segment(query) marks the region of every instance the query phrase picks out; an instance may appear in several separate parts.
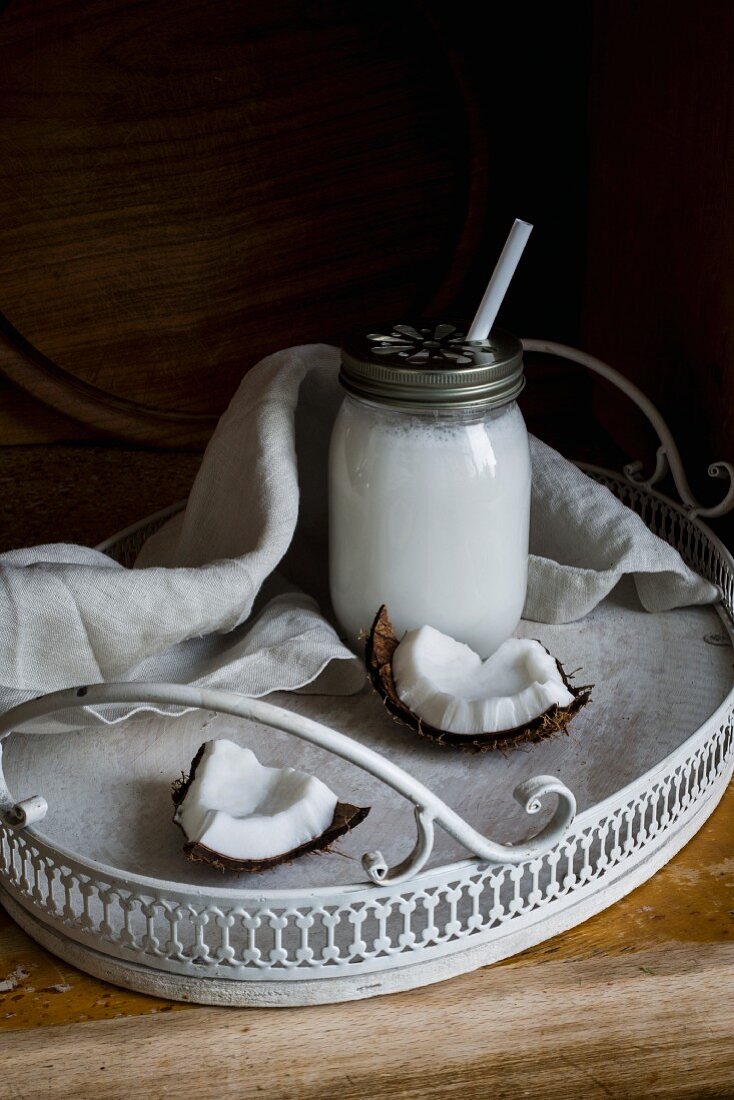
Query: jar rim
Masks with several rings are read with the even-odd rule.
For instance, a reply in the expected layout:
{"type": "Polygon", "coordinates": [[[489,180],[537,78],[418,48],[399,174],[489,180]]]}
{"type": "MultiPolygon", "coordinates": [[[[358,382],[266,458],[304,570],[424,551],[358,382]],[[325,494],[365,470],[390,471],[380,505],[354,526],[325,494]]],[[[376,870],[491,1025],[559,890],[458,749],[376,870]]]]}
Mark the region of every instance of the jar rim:
{"type": "Polygon", "coordinates": [[[390,403],[346,389],[344,400],[355,403],[378,414],[423,417],[433,422],[437,419],[461,418],[473,422],[483,420],[495,413],[499,416],[515,403],[515,398],[501,404],[489,404],[484,402],[466,405],[455,404],[447,407],[436,407],[426,404],[390,403]]]}

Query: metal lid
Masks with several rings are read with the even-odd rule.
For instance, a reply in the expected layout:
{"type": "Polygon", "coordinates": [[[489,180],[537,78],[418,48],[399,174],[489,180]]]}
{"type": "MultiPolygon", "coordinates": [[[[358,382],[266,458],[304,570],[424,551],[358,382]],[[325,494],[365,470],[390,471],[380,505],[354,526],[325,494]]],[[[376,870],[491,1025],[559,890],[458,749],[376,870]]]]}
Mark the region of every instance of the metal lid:
{"type": "Polygon", "coordinates": [[[501,405],[515,399],[524,387],[522,345],[516,337],[495,328],[487,340],[468,342],[464,330],[451,323],[426,325],[397,324],[357,335],[348,340],[342,350],[341,383],[350,393],[388,405],[443,409],[501,405]]]}

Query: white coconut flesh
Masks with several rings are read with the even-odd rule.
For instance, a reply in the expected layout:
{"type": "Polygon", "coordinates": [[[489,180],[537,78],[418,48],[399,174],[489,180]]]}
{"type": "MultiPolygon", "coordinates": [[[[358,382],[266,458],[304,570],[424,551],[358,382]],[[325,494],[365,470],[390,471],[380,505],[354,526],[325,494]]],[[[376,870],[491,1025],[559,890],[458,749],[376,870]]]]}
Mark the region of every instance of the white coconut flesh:
{"type": "Polygon", "coordinates": [[[262,860],[284,855],[321,836],[333,822],[338,797],[317,777],[289,768],[262,766],[252,751],[226,739],[206,742],[193,779],[177,810],[175,819],[181,826],[188,840],[234,860],[262,860]]]}
{"type": "Polygon", "coordinates": [[[393,676],[398,697],[414,714],[436,729],[457,734],[497,733],[526,726],[554,706],[567,707],[575,700],[565,683],[555,660],[538,641],[511,638],[485,661],[469,647],[429,626],[424,626],[407,633],[395,649],[392,660],[393,676]]]}

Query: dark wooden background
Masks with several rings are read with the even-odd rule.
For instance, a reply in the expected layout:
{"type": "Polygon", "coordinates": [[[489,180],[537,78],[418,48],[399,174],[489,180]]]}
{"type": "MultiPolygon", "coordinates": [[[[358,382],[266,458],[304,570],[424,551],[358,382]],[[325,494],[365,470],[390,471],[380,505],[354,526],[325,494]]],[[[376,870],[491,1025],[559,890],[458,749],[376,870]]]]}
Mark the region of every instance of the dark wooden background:
{"type": "MultiPolygon", "coordinates": [[[[522,216],[537,226],[500,318],[517,333],[573,342],[611,361],[650,393],[676,431],[696,489],[711,499],[721,490],[704,479],[709,460],[732,457],[734,378],[732,324],[734,223],[731,204],[734,5],[723,0],[610,0],[477,6],[463,0],[365,4],[293,0],[258,2],[13,0],[0,10],[0,499],[1,545],[62,538],[94,540],[185,493],[212,425],[247,368],[279,346],[315,340],[338,341],[352,326],[419,315],[470,315],[513,217],[522,216]]],[[[575,368],[536,361],[522,405],[532,428],[571,455],[615,461],[653,455],[653,437],[629,406],[575,368]]]]}
{"type": "MultiPolygon", "coordinates": [[[[663,3],[656,0],[611,0],[595,5],[590,102],[590,174],[585,297],[582,336],[585,345],[621,368],[655,401],[676,433],[694,485],[702,493],[720,499],[722,483],[705,484],[707,463],[712,459],[734,460],[734,6],[726,0],[663,3]]],[[[630,418],[613,395],[603,395],[595,409],[628,452],[639,450],[639,418],[630,418]]]]}

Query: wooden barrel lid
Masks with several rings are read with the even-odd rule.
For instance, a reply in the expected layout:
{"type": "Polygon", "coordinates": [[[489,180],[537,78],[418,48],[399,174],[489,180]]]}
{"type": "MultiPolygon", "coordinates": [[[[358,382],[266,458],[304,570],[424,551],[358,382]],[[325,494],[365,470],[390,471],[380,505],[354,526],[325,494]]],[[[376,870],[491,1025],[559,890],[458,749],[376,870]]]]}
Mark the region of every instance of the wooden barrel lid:
{"type": "Polygon", "coordinates": [[[470,199],[479,166],[464,102],[444,44],[413,4],[363,6],[289,1],[203,4],[194,0],[154,0],[134,5],[106,0],[91,5],[15,0],[0,15],[0,254],[1,372],[60,411],[113,434],[154,444],[196,445],[205,439],[246,369],[267,353],[299,342],[339,341],[350,328],[381,319],[414,315],[455,289],[480,214],[470,199]]]}

